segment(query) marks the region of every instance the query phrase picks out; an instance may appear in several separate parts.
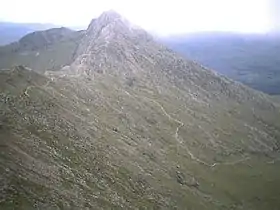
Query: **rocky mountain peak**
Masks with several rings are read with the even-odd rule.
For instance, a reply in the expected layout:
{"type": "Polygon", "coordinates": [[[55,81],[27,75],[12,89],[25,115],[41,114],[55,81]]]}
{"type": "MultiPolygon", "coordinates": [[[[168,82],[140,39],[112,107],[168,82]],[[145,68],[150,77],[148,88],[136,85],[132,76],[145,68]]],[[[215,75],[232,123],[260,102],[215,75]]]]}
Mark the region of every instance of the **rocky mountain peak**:
{"type": "Polygon", "coordinates": [[[102,38],[108,41],[109,38],[118,38],[121,36],[139,38],[141,37],[141,40],[144,36],[145,38],[149,37],[151,39],[152,37],[148,35],[146,31],[145,31],[141,28],[133,24],[128,20],[124,17],[118,13],[112,10],[111,10],[101,14],[97,19],[93,19],[90,24],[86,32],[86,36],[92,38],[90,39],[102,38]]]}
{"type": "Polygon", "coordinates": [[[98,34],[107,27],[116,28],[114,29],[118,28],[116,27],[117,25],[119,29],[121,25],[122,27],[127,26],[130,25],[126,19],[116,12],[112,10],[102,13],[97,19],[93,19],[90,24],[87,30],[87,34],[90,36],[98,34]]]}
{"type": "Polygon", "coordinates": [[[90,23],[89,27],[97,21],[95,20],[102,21],[107,21],[107,23],[110,22],[114,21],[118,19],[121,19],[122,17],[121,15],[113,10],[108,10],[110,11],[106,11],[102,13],[99,17],[92,19],[91,23],[90,23]]]}
{"type": "Polygon", "coordinates": [[[85,35],[79,44],[76,54],[77,56],[71,67],[74,72],[92,74],[89,72],[103,72],[105,68],[113,68],[119,61],[121,65],[125,61],[129,60],[136,65],[135,60],[131,59],[133,53],[135,53],[140,48],[144,49],[146,44],[153,39],[147,32],[131,23],[119,14],[112,10],[103,13],[97,19],[93,19],[85,33],[85,35]]]}
{"type": "Polygon", "coordinates": [[[119,20],[124,18],[118,13],[113,10],[108,10],[110,11],[106,11],[101,14],[99,18],[100,21],[109,22],[110,22],[114,21],[119,20]]]}

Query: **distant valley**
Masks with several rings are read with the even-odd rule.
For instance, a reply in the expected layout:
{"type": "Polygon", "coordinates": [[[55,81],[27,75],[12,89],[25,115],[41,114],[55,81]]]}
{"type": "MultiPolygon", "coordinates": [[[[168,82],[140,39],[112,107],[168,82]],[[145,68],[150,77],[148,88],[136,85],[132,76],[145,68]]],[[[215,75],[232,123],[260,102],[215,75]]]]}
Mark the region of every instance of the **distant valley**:
{"type": "Polygon", "coordinates": [[[163,39],[162,41],[170,47],[190,59],[193,59],[209,68],[217,71],[222,74],[227,76],[232,79],[239,81],[255,89],[260,90],[269,94],[280,94],[280,36],[274,34],[258,35],[238,34],[230,33],[207,32],[203,33],[197,33],[179,36],[175,36],[163,39]]]}

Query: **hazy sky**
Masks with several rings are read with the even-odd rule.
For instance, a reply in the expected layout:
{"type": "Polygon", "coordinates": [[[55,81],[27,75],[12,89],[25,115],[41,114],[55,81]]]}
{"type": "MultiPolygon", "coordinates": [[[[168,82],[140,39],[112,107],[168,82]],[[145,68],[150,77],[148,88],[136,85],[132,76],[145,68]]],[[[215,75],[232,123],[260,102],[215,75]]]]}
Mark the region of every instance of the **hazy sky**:
{"type": "Polygon", "coordinates": [[[269,3],[270,3],[269,6],[269,12],[272,25],[273,29],[279,32],[280,32],[280,0],[270,0],[269,3]]]}
{"type": "Polygon", "coordinates": [[[279,7],[280,0],[101,0],[99,1],[89,0],[10,0],[1,2],[0,15],[0,20],[19,22],[31,22],[50,23],[67,26],[85,26],[89,23],[91,19],[96,17],[106,10],[113,9],[119,12],[132,22],[146,29],[160,34],[183,33],[195,31],[225,31],[250,32],[265,32],[272,28],[276,24],[280,23],[279,16],[279,7]]]}

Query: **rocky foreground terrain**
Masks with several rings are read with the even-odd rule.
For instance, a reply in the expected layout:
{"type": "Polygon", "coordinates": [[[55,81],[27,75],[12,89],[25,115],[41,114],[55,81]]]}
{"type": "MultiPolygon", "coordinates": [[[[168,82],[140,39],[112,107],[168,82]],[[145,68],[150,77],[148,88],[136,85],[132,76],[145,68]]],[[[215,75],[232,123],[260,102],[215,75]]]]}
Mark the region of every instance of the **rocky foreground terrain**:
{"type": "MultiPolygon", "coordinates": [[[[275,210],[279,209],[280,181],[280,104],[269,96],[226,78],[192,61],[187,60],[153,40],[151,36],[141,29],[134,26],[116,13],[109,11],[92,21],[86,31],[65,33],[61,36],[52,36],[54,40],[44,33],[46,39],[51,41],[36,48],[23,48],[16,42],[17,50],[10,53],[20,57],[22,62],[11,57],[11,63],[21,64],[26,66],[17,66],[0,71],[0,209],[192,209],[205,210],[214,209],[275,210]],[[60,47],[64,43],[73,44],[73,51],[66,51],[60,47]],[[62,51],[72,55],[65,60],[53,55],[62,55],[62,51]],[[58,64],[49,69],[47,59],[52,59],[58,64]],[[53,52],[48,54],[40,52],[53,52]],[[24,58],[24,52],[28,59],[24,58]]],[[[6,55],[0,53],[0,60],[6,55]]]]}

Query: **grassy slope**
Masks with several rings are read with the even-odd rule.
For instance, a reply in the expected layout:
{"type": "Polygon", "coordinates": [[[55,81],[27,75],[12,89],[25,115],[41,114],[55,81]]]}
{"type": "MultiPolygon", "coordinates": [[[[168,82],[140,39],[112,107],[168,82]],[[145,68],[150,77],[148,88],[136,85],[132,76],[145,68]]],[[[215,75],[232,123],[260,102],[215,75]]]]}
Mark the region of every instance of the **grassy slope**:
{"type": "Polygon", "coordinates": [[[222,94],[213,96],[214,91],[200,93],[196,100],[193,95],[200,87],[190,86],[191,92],[184,91],[184,86],[177,85],[172,87],[169,77],[155,71],[138,73],[133,84],[127,82],[125,78],[112,74],[94,74],[94,81],[81,77],[66,77],[62,75],[51,80],[37,74],[20,69],[12,72],[2,71],[0,76],[1,100],[1,149],[0,167],[1,173],[1,207],[7,209],[12,208],[31,209],[36,205],[40,208],[94,208],[105,209],[112,208],[121,209],[125,208],[170,209],[277,209],[279,205],[279,162],[274,160],[279,158],[279,153],[270,149],[278,144],[276,140],[280,138],[279,109],[275,112],[264,95],[255,96],[259,103],[254,102],[252,98],[241,102],[222,94]],[[201,101],[210,102],[211,108],[206,104],[201,101]],[[260,106],[268,106],[263,112],[260,106]],[[251,103],[255,104],[253,115],[251,103]],[[214,167],[207,166],[216,163],[214,167]],[[193,159],[190,152],[196,157],[193,159]]]}
{"type": "Polygon", "coordinates": [[[73,53],[74,49],[78,46],[72,42],[63,42],[47,48],[48,49],[43,49],[36,51],[17,53],[10,53],[0,57],[1,69],[6,69],[12,66],[19,65],[23,65],[28,67],[32,69],[37,69],[35,70],[43,72],[46,70],[56,70],[62,68],[66,64],[71,64],[73,57],[73,53]]]}

